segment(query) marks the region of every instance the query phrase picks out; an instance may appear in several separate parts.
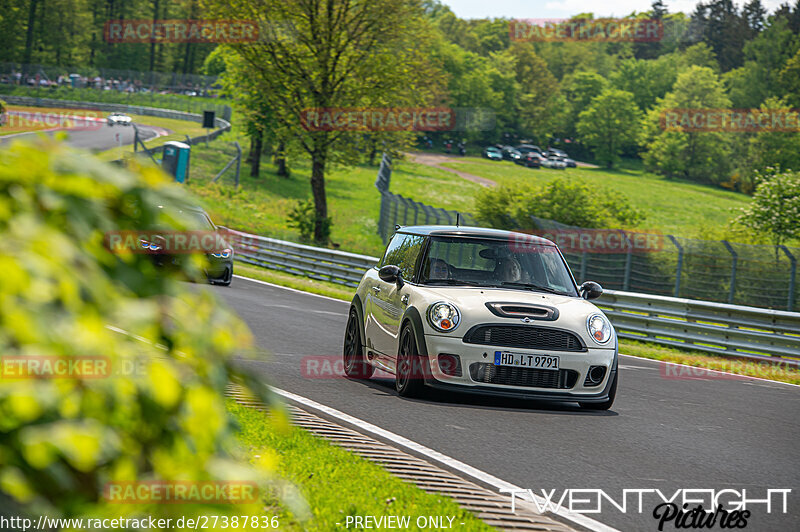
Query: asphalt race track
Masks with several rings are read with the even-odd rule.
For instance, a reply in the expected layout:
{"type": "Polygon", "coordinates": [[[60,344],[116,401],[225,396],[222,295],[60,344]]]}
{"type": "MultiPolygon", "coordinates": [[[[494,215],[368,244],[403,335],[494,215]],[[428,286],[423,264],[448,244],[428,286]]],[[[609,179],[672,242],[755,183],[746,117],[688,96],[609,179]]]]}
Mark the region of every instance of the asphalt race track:
{"type": "MultiPolygon", "coordinates": [[[[130,126],[116,126],[110,127],[104,124],[97,127],[85,128],[64,129],[68,134],[67,144],[75,148],[88,149],[95,151],[101,151],[116,147],[120,145],[129,145],[134,143],[134,128],[130,126]]],[[[161,134],[168,134],[170,131],[157,127],[137,124],[141,138],[144,142],[161,134]]],[[[17,139],[33,138],[42,132],[32,132],[19,134],[0,137],[0,146],[4,143],[17,139]]],[[[46,134],[52,135],[58,131],[47,131],[46,134]]]]}
{"type": "MultiPolygon", "coordinates": [[[[556,405],[460,395],[437,395],[425,400],[410,400],[397,397],[391,380],[381,379],[359,382],[338,377],[308,378],[301,373],[301,360],[306,356],[330,355],[336,361],[341,355],[348,304],[237,278],[230,287],[210,287],[250,325],[260,347],[271,353],[260,359],[242,362],[272,385],[316,401],[403,436],[523,488],[539,491],[573,489],[601,489],[620,502],[623,489],[659,489],[669,498],[679,489],[747,489],[749,499],[765,498],[766,490],[792,488],[786,515],[776,503],[770,515],[763,504],[752,507],[746,531],[796,530],[800,499],[800,387],[750,379],[701,379],[667,378],[660,363],[626,356],[620,358],[620,386],[612,412],[584,412],[575,404],[556,405]]],[[[586,516],[623,531],[657,530],[657,520],[651,515],[658,500],[651,494],[639,514],[635,496],[630,497],[626,515],[604,502],[602,513],[586,516]]],[[[674,524],[667,524],[663,530],[675,530],[674,524]]]]}

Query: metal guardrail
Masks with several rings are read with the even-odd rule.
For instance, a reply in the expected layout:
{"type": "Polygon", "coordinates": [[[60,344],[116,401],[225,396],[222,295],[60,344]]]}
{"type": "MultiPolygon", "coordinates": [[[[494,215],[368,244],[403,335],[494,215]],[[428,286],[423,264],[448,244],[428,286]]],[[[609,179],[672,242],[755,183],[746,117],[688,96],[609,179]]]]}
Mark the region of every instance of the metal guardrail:
{"type": "MultiPolygon", "coordinates": [[[[783,362],[794,365],[800,364],[800,313],[670,297],[608,290],[597,302],[613,323],[620,337],[703,351],[723,356],[783,362]]],[[[294,243],[226,229],[235,244],[235,259],[249,264],[349,286],[357,286],[364,272],[378,262],[379,258],[294,243]]]]}
{"type": "Polygon", "coordinates": [[[774,310],[704,301],[619,291],[607,290],[597,302],[612,322],[619,337],[702,351],[724,356],[775,361],[778,357],[787,364],[800,365],[800,313],[774,310]]]}
{"type": "Polygon", "coordinates": [[[227,229],[224,229],[233,241],[235,252],[234,259],[253,265],[353,287],[357,286],[365,271],[375,265],[379,260],[378,258],[289,242],[227,229]]]}

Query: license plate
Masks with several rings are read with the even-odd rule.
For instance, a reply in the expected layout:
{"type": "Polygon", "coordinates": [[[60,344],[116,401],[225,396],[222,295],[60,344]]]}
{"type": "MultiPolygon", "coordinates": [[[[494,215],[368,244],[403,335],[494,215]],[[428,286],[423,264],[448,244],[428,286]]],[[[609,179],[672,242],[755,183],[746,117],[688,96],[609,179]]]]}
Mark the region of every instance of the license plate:
{"type": "Polygon", "coordinates": [[[529,368],[551,370],[559,370],[559,357],[555,356],[515,353],[503,351],[496,351],[494,355],[494,365],[499,366],[508,366],[529,368]]]}

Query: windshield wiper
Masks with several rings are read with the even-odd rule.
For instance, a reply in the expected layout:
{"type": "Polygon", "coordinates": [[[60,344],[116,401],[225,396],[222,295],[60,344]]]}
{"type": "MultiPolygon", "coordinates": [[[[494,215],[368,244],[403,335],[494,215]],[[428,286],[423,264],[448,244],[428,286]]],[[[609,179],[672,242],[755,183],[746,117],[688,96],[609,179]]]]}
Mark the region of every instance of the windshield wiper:
{"type": "Polygon", "coordinates": [[[424,284],[437,284],[456,285],[479,286],[483,286],[473,281],[458,280],[456,279],[429,279],[424,281],[424,284]]]}
{"type": "Polygon", "coordinates": [[[569,295],[563,292],[552,288],[531,283],[530,283],[504,281],[499,283],[499,286],[509,286],[525,288],[532,290],[541,291],[558,295],[569,295]]]}

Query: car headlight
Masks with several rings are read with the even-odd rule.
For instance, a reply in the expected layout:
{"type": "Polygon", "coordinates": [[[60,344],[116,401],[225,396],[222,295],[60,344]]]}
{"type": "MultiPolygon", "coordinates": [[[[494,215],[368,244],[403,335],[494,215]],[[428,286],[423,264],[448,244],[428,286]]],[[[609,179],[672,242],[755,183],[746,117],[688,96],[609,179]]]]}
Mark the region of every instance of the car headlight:
{"type": "Polygon", "coordinates": [[[600,314],[592,314],[587,320],[587,328],[590,336],[599,344],[606,344],[612,338],[612,329],[610,324],[606,318],[600,314]]]}
{"type": "Polygon", "coordinates": [[[143,249],[153,251],[158,251],[162,250],[162,246],[152,242],[150,242],[144,239],[140,239],[140,244],[143,249]]]}
{"type": "Polygon", "coordinates": [[[228,258],[232,256],[233,252],[233,250],[229,248],[227,248],[218,253],[214,252],[211,253],[213,257],[220,258],[228,258]]]}
{"type": "Polygon", "coordinates": [[[451,303],[441,301],[432,304],[429,308],[427,314],[428,320],[432,327],[437,330],[443,332],[449,332],[455,329],[460,324],[460,314],[458,309],[451,303]]]}

